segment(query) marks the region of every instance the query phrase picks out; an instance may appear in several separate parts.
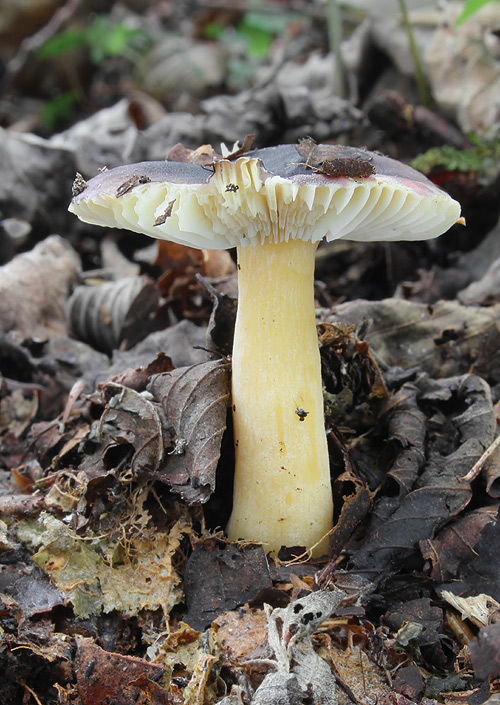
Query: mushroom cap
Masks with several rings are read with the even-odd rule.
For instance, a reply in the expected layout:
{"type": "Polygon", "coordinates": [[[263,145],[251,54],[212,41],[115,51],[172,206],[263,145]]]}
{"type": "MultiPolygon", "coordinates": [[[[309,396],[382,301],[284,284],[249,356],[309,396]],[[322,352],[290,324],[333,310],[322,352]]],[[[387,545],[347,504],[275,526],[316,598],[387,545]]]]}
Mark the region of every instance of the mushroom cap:
{"type": "Polygon", "coordinates": [[[83,221],[102,226],[122,228],[198,248],[221,249],[252,245],[266,241],[351,239],[360,241],[421,240],[433,238],[448,230],[460,217],[460,205],[419,172],[397,161],[374,152],[342,146],[316,145],[335,157],[323,162],[318,168],[308,164],[295,145],[282,145],[250,151],[236,159],[227,158],[216,161],[209,167],[190,162],[143,162],[103,171],[86,183],[80,179],[69,209],[83,221]]]}

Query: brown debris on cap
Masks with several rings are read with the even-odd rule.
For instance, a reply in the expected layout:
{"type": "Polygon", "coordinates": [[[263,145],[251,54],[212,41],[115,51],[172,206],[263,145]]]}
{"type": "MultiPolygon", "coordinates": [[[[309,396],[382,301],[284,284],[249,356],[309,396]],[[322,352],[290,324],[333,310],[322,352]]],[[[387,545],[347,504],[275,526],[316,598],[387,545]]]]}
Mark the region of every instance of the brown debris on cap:
{"type": "Polygon", "coordinates": [[[197,164],[201,166],[209,166],[218,158],[222,158],[221,155],[218,155],[212,146],[207,144],[199,147],[195,150],[190,149],[186,147],[181,143],[177,143],[169,152],[167,156],[167,161],[170,161],[197,164]]]}
{"type": "Polygon", "coordinates": [[[77,172],[72,186],[72,195],[73,197],[77,196],[83,192],[87,187],[87,182],[79,172],[77,172]]]}
{"type": "Polygon", "coordinates": [[[300,139],[296,148],[300,155],[305,158],[305,166],[332,177],[364,178],[373,174],[377,171],[372,163],[372,158],[366,151],[340,145],[318,145],[312,137],[300,139]]]}

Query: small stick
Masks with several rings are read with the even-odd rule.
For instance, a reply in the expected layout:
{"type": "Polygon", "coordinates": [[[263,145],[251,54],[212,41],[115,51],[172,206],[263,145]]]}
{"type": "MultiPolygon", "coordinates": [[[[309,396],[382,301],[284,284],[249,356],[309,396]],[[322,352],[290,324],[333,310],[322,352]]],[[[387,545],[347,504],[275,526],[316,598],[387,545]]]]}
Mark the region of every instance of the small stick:
{"type": "Polygon", "coordinates": [[[500,433],[497,437],[481,456],[471,469],[462,479],[468,481],[472,481],[479,475],[483,468],[486,462],[496,450],[500,445],[500,433]]]}

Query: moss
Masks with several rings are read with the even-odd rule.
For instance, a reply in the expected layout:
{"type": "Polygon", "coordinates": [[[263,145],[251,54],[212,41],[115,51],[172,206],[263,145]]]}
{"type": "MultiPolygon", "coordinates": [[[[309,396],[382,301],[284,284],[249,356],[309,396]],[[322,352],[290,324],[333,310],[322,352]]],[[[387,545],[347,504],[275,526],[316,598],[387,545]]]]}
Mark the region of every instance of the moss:
{"type": "Polygon", "coordinates": [[[485,141],[480,140],[476,137],[471,137],[472,145],[469,149],[457,149],[447,145],[430,149],[413,160],[412,167],[426,174],[438,169],[443,169],[447,171],[476,172],[478,180],[490,183],[496,179],[500,171],[500,139],[485,141]]]}

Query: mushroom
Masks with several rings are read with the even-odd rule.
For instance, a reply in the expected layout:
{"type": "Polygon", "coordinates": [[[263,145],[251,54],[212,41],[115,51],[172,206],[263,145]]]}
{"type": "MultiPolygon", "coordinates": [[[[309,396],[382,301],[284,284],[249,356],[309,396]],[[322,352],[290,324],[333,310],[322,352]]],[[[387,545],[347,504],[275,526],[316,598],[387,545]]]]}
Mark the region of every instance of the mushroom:
{"type": "Polygon", "coordinates": [[[259,149],[214,161],[209,169],[192,162],[146,162],[105,170],[85,184],[80,182],[69,209],[86,223],[126,229],[200,248],[237,248],[239,296],[232,360],[232,408],[234,424],[235,472],[233,510],[226,530],[230,538],[262,541],[267,549],[277,553],[281,546],[304,546],[318,556],[327,549],[327,535],[334,521],[328,449],[324,421],[320,356],[315,323],[314,280],[315,252],[320,239],[385,240],[421,240],[439,236],[460,218],[460,205],[416,170],[382,155],[354,148],[316,144],[310,139],[298,144],[259,149]]]}

